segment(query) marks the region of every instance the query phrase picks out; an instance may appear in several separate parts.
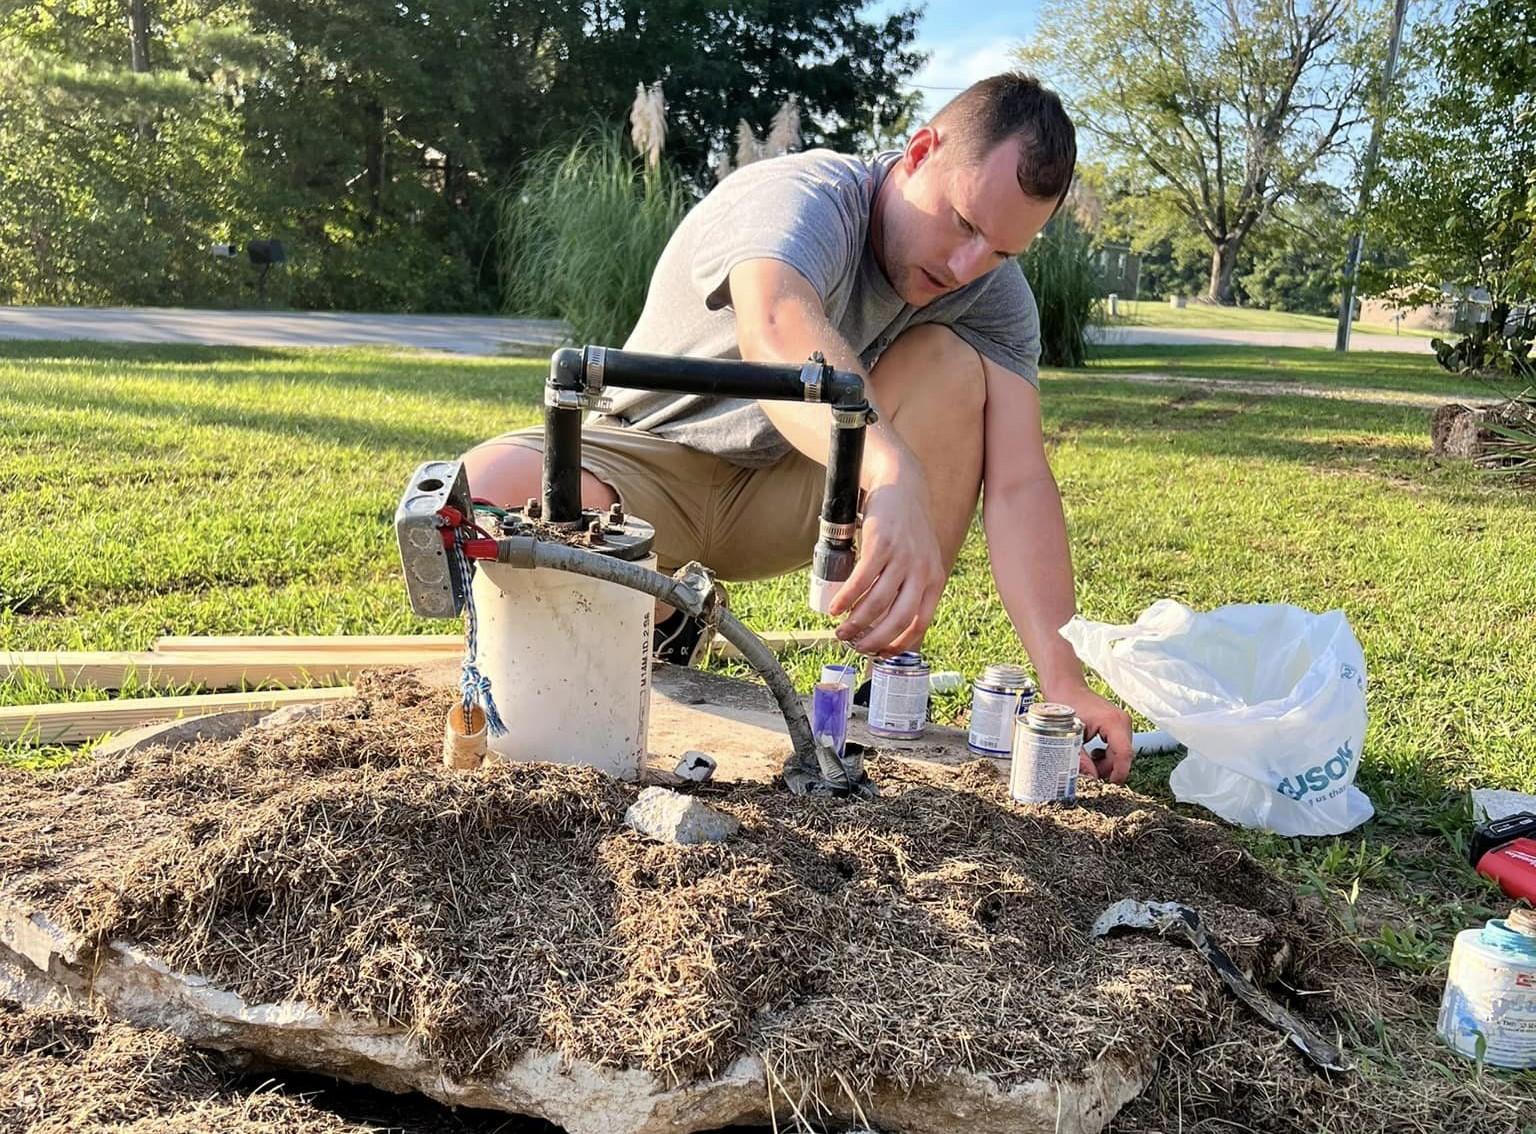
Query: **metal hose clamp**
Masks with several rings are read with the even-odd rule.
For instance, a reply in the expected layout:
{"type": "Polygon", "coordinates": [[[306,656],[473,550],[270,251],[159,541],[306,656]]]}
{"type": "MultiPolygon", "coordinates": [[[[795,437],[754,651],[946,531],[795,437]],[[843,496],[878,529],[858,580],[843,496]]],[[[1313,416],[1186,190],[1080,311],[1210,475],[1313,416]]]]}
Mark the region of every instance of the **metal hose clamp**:
{"type": "Polygon", "coordinates": [[[833,414],[834,423],[837,428],[846,429],[859,428],[875,424],[878,420],[878,415],[874,409],[867,405],[852,407],[833,407],[833,414]]]}
{"type": "Polygon", "coordinates": [[[827,366],[823,353],[817,350],[801,368],[800,377],[803,388],[803,394],[805,402],[818,403],[822,401],[822,384],[827,366]]]}

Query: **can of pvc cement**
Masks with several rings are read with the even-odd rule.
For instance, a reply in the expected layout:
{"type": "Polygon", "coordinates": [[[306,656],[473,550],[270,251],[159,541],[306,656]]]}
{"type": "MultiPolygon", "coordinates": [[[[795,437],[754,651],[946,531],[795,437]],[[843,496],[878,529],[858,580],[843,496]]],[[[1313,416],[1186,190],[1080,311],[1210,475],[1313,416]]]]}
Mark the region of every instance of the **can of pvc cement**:
{"type": "Polygon", "coordinates": [[[1034,702],[1025,715],[1018,716],[1014,727],[1009,785],[1011,797],[1017,802],[1040,803],[1075,799],[1079,767],[1079,755],[1083,739],[1083,727],[1070,706],[1046,702],[1034,702]]]}
{"type": "Polygon", "coordinates": [[[1022,666],[1010,664],[989,665],[973,684],[968,741],[969,750],[977,754],[998,757],[1008,756],[1011,750],[1016,717],[1027,712],[1034,699],[1034,690],[1022,666]]]}
{"type": "Polygon", "coordinates": [[[1517,1069],[1536,1069],[1536,911],[1518,908],[1505,919],[1493,919],[1480,929],[1465,929],[1456,936],[1438,1022],[1438,1033],[1455,1052],[1494,1067],[1517,1069]]]}
{"type": "Polygon", "coordinates": [[[918,652],[906,652],[890,658],[875,661],[872,667],[868,721],[869,732],[878,736],[900,739],[913,739],[921,736],[927,717],[930,669],[918,652]]]}

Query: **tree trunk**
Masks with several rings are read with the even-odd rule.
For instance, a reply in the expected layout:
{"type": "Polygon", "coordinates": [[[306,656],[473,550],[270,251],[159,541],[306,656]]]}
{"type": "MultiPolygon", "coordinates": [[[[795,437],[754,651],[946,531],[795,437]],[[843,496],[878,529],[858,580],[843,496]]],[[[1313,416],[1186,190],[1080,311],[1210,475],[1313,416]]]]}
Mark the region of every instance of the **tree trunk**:
{"type": "Polygon", "coordinates": [[[1234,301],[1233,278],[1239,243],[1236,237],[1229,237],[1223,242],[1216,244],[1213,248],[1207,298],[1211,302],[1223,305],[1231,305],[1234,301]]]}
{"type": "Polygon", "coordinates": [[[150,70],[149,51],[149,23],[148,0],[129,0],[129,13],[131,60],[131,70],[137,73],[146,73],[150,70]]]}

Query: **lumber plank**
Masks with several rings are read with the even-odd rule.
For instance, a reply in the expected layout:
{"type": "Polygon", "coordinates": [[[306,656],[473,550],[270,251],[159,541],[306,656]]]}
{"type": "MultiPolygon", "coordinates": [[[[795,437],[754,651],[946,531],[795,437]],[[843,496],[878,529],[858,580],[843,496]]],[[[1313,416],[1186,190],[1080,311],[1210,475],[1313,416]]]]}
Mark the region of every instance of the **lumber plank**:
{"type": "MultiPolygon", "coordinates": [[[[155,643],[154,652],[182,654],[207,654],[237,651],[254,660],[260,654],[298,652],[320,654],[347,654],[350,660],[373,657],[376,664],[411,664],[425,659],[458,654],[463,649],[463,636],[459,634],[441,635],[249,636],[164,636],[155,643]]],[[[835,633],[831,628],[766,631],[759,635],[775,653],[798,648],[818,648],[837,644],[835,633]]],[[[740,658],[739,650],[718,637],[711,651],[720,658],[740,658]]]]}
{"type": "Polygon", "coordinates": [[[163,636],[155,641],[153,652],[179,655],[239,653],[249,656],[264,653],[323,655],[346,654],[349,658],[376,655],[395,659],[407,654],[413,658],[461,652],[465,638],[462,633],[429,635],[351,635],[305,636],[270,635],[242,636],[209,635],[205,636],[163,636]]]}
{"type": "Polygon", "coordinates": [[[241,709],[263,709],[336,700],[352,695],[351,687],[338,687],[164,697],[137,698],[91,702],[72,702],[0,708],[0,740],[23,740],[38,744],[69,744],[163,720],[241,709]]]}
{"type": "MultiPolygon", "coordinates": [[[[414,665],[445,658],[458,658],[463,650],[463,635],[313,636],[165,636],[149,651],[25,651],[0,653],[0,681],[25,672],[44,680],[49,687],[59,689],[85,687],[119,690],[132,679],[145,686],[199,686],[211,690],[236,689],[244,685],[291,686],[349,682],[363,669],[383,665],[414,665]]],[[[830,630],[769,631],[762,636],[773,651],[824,647],[837,641],[830,630]]],[[[718,638],[712,650],[713,656],[731,660],[741,656],[734,646],[718,638]]]]}
{"type": "Polygon", "coordinates": [[[345,683],[363,669],[384,664],[413,664],[459,654],[463,640],[456,640],[454,651],[414,652],[391,655],[374,651],[303,651],[291,650],[215,651],[182,653],[146,652],[55,652],[37,651],[0,653],[0,681],[23,672],[42,679],[50,688],[67,689],[85,686],[113,690],[124,688],[132,678],[141,686],[171,687],[196,685],[213,691],[260,685],[294,686],[345,683]]]}

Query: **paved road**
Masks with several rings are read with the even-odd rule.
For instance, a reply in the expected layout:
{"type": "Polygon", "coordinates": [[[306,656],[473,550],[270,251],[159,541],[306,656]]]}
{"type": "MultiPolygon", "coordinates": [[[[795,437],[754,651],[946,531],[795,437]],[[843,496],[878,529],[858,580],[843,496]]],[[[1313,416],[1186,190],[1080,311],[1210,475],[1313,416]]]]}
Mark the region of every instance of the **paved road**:
{"type": "Polygon", "coordinates": [[[563,326],[555,321],[490,317],[198,310],[179,308],[53,308],[0,306],[0,339],[80,339],[148,343],[296,347],[341,346],[401,346],[482,355],[504,354],[547,354],[565,340],[563,326]]]}
{"type": "MultiPolygon", "coordinates": [[[[1139,327],[1094,327],[1091,332],[1093,340],[1108,345],[1215,345],[1293,347],[1333,349],[1335,343],[1335,333],[1318,331],[1265,331],[1210,329],[1182,329],[1139,327]]],[[[1416,353],[1432,353],[1429,339],[1420,337],[1362,333],[1357,330],[1351,334],[1350,347],[1351,351],[1378,351],[1416,353]]]]}
{"type": "MultiPolygon", "coordinates": [[[[471,354],[546,354],[565,340],[564,328],[557,321],[492,317],[198,310],[179,308],[0,307],[0,339],[97,340],[154,343],[300,347],[372,345],[413,347],[471,354]]],[[[1095,340],[1108,344],[1151,345],[1238,345],[1284,347],[1333,347],[1332,333],[1114,327],[1093,329],[1095,340]]],[[[1355,333],[1351,341],[1352,350],[1424,353],[1430,351],[1427,338],[1355,333]]]]}

